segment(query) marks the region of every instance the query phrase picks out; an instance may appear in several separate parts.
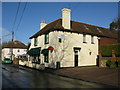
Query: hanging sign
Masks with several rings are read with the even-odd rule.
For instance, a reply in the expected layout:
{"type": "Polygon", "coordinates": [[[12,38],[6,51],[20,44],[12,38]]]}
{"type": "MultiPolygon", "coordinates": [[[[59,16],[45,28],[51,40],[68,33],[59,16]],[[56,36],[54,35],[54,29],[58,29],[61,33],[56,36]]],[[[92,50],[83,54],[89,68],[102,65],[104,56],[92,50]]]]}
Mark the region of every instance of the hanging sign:
{"type": "Polygon", "coordinates": [[[51,45],[50,47],[49,45],[48,50],[53,50],[54,49],[51,45]]]}

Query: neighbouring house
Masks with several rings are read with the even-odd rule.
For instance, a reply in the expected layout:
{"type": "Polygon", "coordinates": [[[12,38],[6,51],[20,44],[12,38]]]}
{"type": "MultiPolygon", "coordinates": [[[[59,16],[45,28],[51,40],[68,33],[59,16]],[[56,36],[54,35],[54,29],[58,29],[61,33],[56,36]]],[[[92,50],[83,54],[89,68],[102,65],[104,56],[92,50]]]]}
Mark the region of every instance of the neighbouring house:
{"type": "Polygon", "coordinates": [[[20,58],[18,59],[25,58],[26,58],[27,48],[27,46],[21,42],[19,41],[12,41],[14,42],[10,41],[9,42],[3,43],[2,46],[2,60],[4,60],[4,58],[9,58],[13,60],[15,59],[13,58],[20,58]]]}
{"type": "Polygon", "coordinates": [[[111,31],[107,30],[108,32],[105,31],[104,34],[105,32],[107,37],[101,37],[99,41],[99,45],[101,48],[102,45],[115,44],[119,43],[118,40],[118,31],[116,30],[109,30],[111,31]],[[113,37],[108,37],[111,36],[113,37]]]}
{"type": "Polygon", "coordinates": [[[44,64],[45,64],[45,67],[53,68],[66,67],[86,66],[92,66],[97,65],[97,58],[99,54],[99,43],[101,38],[109,38],[116,39],[116,38],[111,31],[105,28],[96,26],[71,20],[71,10],[66,8],[63,8],[62,11],[62,18],[56,20],[48,24],[45,23],[45,21],[42,21],[40,25],[40,31],[37,32],[37,33],[30,37],[31,41],[31,45],[28,52],[27,52],[29,55],[29,61],[31,65],[31,68],[33,63],[37,65],[44,64]]]}

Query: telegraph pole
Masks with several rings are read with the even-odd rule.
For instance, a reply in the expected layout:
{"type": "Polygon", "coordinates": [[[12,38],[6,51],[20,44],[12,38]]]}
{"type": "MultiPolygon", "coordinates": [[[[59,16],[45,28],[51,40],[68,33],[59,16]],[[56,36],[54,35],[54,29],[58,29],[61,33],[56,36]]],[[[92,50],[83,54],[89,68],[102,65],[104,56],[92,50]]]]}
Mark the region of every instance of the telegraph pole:
{"type": "Polygon", "coordinates": [[[14,38],[14,31],[12,31],[12,40],[11,45],[12,43],[11,48],[11,61],[13,58],[13,48],[14,42],[13,44],[14,38]]]}
{"type": "Polygon", "coordinates": [[[14,31],[12,31],[12,43],[14,40],[14,31]]]}
{"type": "Polygon", "coordinates": [[[0,37],[0,60],[2,60],[2,39],[0,37]]]}

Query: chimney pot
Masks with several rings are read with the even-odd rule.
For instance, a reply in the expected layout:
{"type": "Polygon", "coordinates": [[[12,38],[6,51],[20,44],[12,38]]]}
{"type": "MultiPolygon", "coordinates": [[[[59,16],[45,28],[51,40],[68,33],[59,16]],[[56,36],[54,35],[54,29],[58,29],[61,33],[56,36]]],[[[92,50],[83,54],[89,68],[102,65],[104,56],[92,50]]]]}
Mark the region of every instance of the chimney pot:
{"type": "Polygon", "coordinates": [[[47,25],[45,20],[42,20],[40,24],[40,30],[46,26],[47,25]]]}
{"type": "Polygon", "coordinates": [[[41,23],[46,23],[46,21],[44,20],[42,20],[41,23]]]}

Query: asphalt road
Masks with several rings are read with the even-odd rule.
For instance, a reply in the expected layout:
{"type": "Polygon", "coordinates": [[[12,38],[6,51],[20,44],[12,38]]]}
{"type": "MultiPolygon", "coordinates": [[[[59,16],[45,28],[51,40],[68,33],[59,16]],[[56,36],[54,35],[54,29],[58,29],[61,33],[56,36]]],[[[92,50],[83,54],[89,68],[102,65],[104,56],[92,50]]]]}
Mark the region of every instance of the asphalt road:
{"type": "Polygon", "coordinates": [[[5,88],[116,88],[114,87],[109,85],[94,83],[80,80],[64,77],[56,75],[55,75],[41,71],[36,70],[19,66],[8,64],[3,64],[2,67],[2,86],[3,90],[5,88]]]}

